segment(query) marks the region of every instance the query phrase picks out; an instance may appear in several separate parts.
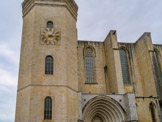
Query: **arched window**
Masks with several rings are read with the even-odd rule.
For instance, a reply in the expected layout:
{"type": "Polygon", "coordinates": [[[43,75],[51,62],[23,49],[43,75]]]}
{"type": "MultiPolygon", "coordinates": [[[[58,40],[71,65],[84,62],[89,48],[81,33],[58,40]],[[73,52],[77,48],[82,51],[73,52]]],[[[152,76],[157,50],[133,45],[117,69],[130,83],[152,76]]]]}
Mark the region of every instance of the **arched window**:
{"type": "Polygon", "coordinates": [[[94,83],[94,63],[93,52],[92,48],[88,47],[89,48],[86,48],[84,53],[85,55],[85,60],[86,74],[86,83],[94,83]]]}
{"type": "Polygon", "coordinates": [[[47,56],[45,60],[45,74],[53,74],[53,57],[51,56],[47,56]]]}
{"type": "Polygon", "coordinates": [[[52,120],[52,98],[50,97],[46,97],[45,100],[44,113],[44,120],[52,120]]]}
{"type": "Polygon", "coordinates": [[[52,21],[48,21],[47,24],[47,28],[53,28],[53,22],[52,21]]]}
{"type": "Polygon", "coordinates": [[[121,62],[122,74],[124,84],[130,84],[130,80],[129,71],[128,60],[126,51],[124,49],[120,49],[120,58],[121,62]]]}
{"type": "Polygon", "coordinates": [[[155,68],[156,78],[158,82],[162,85],[162,73],[160,63],[159,57],[160,57],[158,53],[159,52],[155,50],[154,53],[154,62],[155,68]]]}
{"type": "Polygon", "coordinates": [[[156,110],[155,105],[151,102],[149,106],[152,120],[152,122],[157,122],[156,117],[156,110]]]}

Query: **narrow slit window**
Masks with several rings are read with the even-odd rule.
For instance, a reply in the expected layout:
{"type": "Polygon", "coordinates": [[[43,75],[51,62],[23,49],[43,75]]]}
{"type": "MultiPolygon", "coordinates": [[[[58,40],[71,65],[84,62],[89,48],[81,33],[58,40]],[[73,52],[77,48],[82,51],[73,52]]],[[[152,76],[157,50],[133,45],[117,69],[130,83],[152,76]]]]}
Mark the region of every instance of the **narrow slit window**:
{"type": "Polygon", "coordinates": [[[52,98],[50,97],[46,97],[45,100],[44,114],[44,120],[52,120],[52,98]]]}
{"type": "Polygon", "coordinates": [[[88,48],[85,49],[85,60],[86,74],[86,83],[94,83],[94,65],[93,50],[92,49],[88,47],[88,48]]]}
{"type": "Polygon", "coordinates": [[[47,28],[53,28],[53,22],[52,21],[48,21],[47,24],[47,28]]]}
{"type": "Polygon", "coordinates": [[[120,49],[120,58],[122,71],[122,75],[124,84],[130,84],[130,80],[129,71],[128,60],[126,52],[124,49],[120,49]]]}
{"type": "Polygon", "coordinates": [[[45,74],[53,74],[53,57],[51,56],[47,56],[45,60],[45,74]]]}

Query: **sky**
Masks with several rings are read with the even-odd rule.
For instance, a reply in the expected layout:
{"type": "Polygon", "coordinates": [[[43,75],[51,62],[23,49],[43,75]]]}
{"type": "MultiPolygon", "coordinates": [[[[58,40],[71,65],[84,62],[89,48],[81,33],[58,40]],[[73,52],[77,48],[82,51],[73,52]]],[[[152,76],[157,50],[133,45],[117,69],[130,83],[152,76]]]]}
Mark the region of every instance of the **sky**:
{"type": "MultiPolygon", "coordinates": [[[[153,44],[162,44],[162,0],[101,0],[75,0],[79,7],[78,16],[77,26],[78,32],[78,39],[81,40],[104,41],[105,38],[110,30],[117,30],[118,42],[134,42],[145,32],[151,32],[153,44]]],[[[21,4],[23,0],[3,0],[0,4],[0,122],[14,122],[15,115],[16,99],[17,88],[18,76],[19,65],[20,51],[21,40],[22,28],[22,13],[21,4]]]]}

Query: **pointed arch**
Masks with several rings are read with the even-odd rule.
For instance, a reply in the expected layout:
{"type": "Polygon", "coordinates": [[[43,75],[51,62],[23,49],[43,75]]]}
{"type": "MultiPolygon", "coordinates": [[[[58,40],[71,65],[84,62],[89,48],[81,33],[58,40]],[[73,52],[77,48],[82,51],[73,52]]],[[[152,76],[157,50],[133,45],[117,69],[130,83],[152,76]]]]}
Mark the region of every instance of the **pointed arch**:
{"type": "Polygon", "coordinates": [[[92,52],[93,57],[96,57],[96,52],[95,48],[91,45],[88,45],[84,47],[83,51],[83,55],[85,58],[86,53],[87,52],[85,52],[87,48],[89,48],[93,51],[92,52]]]}
{"type": "Polygon", "coordinates": [[[157,122],[157,113],[156,106],[152,101],[149,105],[150,112],[151,116],[152,122],[157,122]]]}
{"type": "Polygon", "coordinates": [[[156,52],[157,53],[160,58],[161,56],[160,51],[156,48],[154,48],[154,52],[156,52]]]}
{"type": "Polygon", "coordinates": [[[130,75],[130,69],[129,64],[130,66],[129,61],[130,63],[129,58],[129,54],[127,50],[126,49],[126,48],[121,47],[120,50],[120,55],[121,67],[122,71],[123,83],[125,84],[129,84],[127,85],[131,84],[130,75]]]}
{"type": "Polygon", "coordinates": [[[92,120],[92,122],[104,122],[101,116],[100,118],[100,115],[96,115],[92,120]]]}
{"type": "Polygon", "coordinates": [[[92,46],[86,46],[88,47],[84,48],[84,59],[85,63],[86,75],[86,83],[95,83],[95,78],[94,63],[95,52],[94,48],[90,47],[92,46]]]}
{"type": "Polygon", "coordinates": [[[92,99],[84,106],[83,111],[83,118],[85,121],[86,122],[93,122],[93,120],[97,119],[101,121],[102,122],[121,122],[126,120],[126,113],[120,104],[116,101],[109,97],[103,96],[98,96],[92,99]]]}

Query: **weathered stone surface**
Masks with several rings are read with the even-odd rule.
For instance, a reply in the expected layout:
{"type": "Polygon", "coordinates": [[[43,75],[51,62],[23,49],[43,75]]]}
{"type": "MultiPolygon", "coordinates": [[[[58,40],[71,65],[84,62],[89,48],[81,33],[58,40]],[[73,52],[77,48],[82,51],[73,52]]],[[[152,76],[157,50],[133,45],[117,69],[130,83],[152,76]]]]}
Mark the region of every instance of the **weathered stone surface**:
{"type": "MultiPolygon", "coordinates": [[[[49,4],[41,3],[41,5],[38,4],[34,4],[33,8],[24,16],[23,21],[24,21],[23,26],[22,43],[21,52],[20,67],[19,80],[17,100],[16,117],[15,122],[39,122],[43,121],[46,122],[44,119],[44,100],[47,96],[51,97],[53,101],[53,105],[52,122],[76,122],[78,119],[78,85],[77,54],[77,43],[76,20],[69,10],[63,5],[57,6],[53,6],[49,7],[49,4]],[[54,24],[54,29],[61,31],[60,37],[60,41],[59,45],[44,44],[40,44],[41,28],[46,28],[47,21],[52,21],[54,24]],[[54,75],[45,75],[45,58],[49,55],[53,56],[54,60],[54,75]]],[[[59,4],[68,4],[65,2],[61,2],[51,1],[52,3],[59,4]]],[[[42,0],[38,2],[43,2],[42,0]]]]}
{"type": "Polygon", "coordinates": [[[23,26],[21,50],[20,65],[18,87],[16,113],[15,122],[93,122],[97,121],[110,122],[117,122],[121,121],[134,122],[151,122],[155,120],[158,122],[162,122],[162,114],[159,101],[162,100],[162,87],[156,75],[153,56],[156,50],[158,53],[160,67],[162,73],[162,45],[156,45],[152,44],[151,33],[145,33],[134,43],[118,43],[117,38],[117,32],[113,30],[110,31],[104,42],[84,41],[77,41],[77,31],[76,27],[77,13],[78,8],[74,0],[24,0],[23,5],[23,26]],[[94,83],[86,83],[86,73],[84,49],[90,46],[93,50],[94,83]],[[120,58],[120,49],[124,49],[126,52],[128,65],[128,69],[130,80],[130,84],[124,84],[120,58]],[[44,120],[44,100],[48,95],[53,99],[52,107],[53,105],[52,120],[44,120]],[[54,59],[54,75],[45,75],[45,57],[51,55],[54,59]],[[152,120],[150,107],[150,103],[154,103],[154,120],[152,120]],[[54,25],[53,29],[48,29],[46,25],[48,21],[52,21],[54,25]],[[102,107],[101,111],[98,107],[102,107]],[[87,114],[85,111],[86,108],[87,114]]]}

